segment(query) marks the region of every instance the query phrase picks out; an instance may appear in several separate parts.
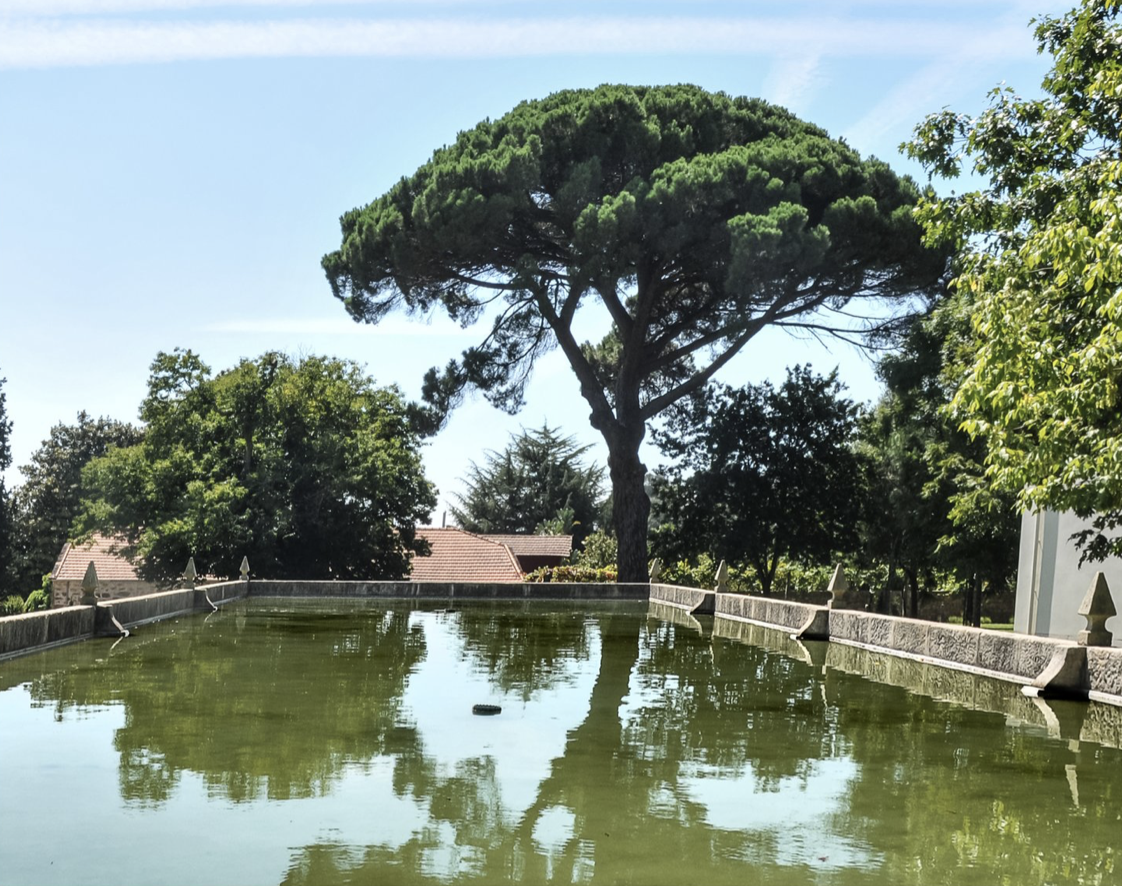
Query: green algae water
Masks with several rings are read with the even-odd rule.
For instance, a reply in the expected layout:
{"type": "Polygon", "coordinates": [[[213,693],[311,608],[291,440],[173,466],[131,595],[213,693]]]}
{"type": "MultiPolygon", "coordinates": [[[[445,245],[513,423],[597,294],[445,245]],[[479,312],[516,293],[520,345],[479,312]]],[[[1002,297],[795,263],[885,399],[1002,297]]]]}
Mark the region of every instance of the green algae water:
{"type": "Polygon", "coordinates": [[[636,883],[949,884],[1122,883],[1122,729],[1117,708],[1030,702],[1014,686],[922,668],[918,693],[856,673],[885,671],[884,659],[821,644],[801,646],[772,631],[659,617],[644,604],[468,603],[449,612],[400,602],[333,603],[253,599],[215,613],[144,627],[123,641],[97,640],[0,664],[0,884],[636,883]],[[473,716],[474,704],[501,705],[498,716],[473,716]],[[932,697],[958,693],[965,704],[932,697]]]}

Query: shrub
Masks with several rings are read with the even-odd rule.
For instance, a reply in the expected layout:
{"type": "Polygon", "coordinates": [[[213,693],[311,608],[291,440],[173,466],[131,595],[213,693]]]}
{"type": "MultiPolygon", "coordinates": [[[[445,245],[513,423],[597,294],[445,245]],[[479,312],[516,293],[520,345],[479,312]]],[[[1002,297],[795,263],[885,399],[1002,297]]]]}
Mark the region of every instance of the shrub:
{"type": "Polygon", "coordinates": [[[574,566],[598,568],[603,569],[614,569],[617,560],[618,546],[616,538],[605,530],[598,530],[588,535],[584,540],[582,548],[571,556],[571,562],[574,566]]]}
{"type": "Polygon", "coordinates": [[[614,566],[601,568],[576,565],[561,565],[554,567],[541,567],[526,575],[525,580],[532,583],[615,583],[618,579],[618,573],[614,566]]]}
{"type": "Polygon", "coordinates": [[[9,595],[0,606],[0,615],[5,616],[19,614],[24,612],[25,599],[19,595],[9,595]]]}
{"type": "Polygon", "coordinates": [[[29,594],[23,606],[23,612],[30,612],[47,609],[50,605],[50,597],[48,592],[43,589],[37,589],[29,594]]]}

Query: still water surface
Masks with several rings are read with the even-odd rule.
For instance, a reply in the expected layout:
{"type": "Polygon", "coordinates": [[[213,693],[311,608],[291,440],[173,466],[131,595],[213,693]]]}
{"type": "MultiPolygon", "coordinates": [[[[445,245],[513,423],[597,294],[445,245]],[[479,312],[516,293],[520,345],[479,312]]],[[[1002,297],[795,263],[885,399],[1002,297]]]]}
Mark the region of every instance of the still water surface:
{"type": "Polygon", "coordinates": [[[320,604],[258,600],[231,605],[217,614],[149,626],[119,644],[98,640],[0,664],[0,884],[638,883],[947,884],[1122,883],[1122,751],[1104,744],[1070,739],[1005,714],[971,710],[777,651],[651,617],[643,605],[498,603],[440,611],[400,603],[320,604]],[[499,717],[472,716],[474,703],[501,704],[499,717]]]}

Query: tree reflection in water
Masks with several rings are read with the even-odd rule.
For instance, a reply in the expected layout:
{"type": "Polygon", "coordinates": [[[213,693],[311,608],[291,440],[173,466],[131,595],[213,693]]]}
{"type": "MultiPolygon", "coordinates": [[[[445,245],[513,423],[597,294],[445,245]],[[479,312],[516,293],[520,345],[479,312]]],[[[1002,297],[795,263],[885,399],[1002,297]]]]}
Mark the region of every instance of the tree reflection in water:
{"type": "MultiPolygon", "coordinates": [[[[1122,829],[1122,752],[1096,744],[1055,738],[1000,714],[967,709],[806,660],[780,635],[713,636],[693,621],[666,622],[630,605],[466,604],[455,612],[409,611],[404,604],[361,605],[342,611],[295,605],[279,613],[258,602],[222,613],[205,627],[193,619],[121,647],[108,659],[30,675],[33,698],[63,715],[104,705],[124,705],[125,723],[116,733],[121,795],[128,804],[156,812],[173,805],[182,773],[197,773],[213,797],[238,804],[346,797],[350,774],[385,765],[397,807],[415,816],[394,837],[309,835],[291,853],[285,883],[380,882],[886,883],[1119,882],[1113,848],[1122,829]],[[473,701],[502,702],[500,718],[471,718],[473,701]]],[[[343,804],[337,815],[357,820],[379,812],[343,804]]]]}

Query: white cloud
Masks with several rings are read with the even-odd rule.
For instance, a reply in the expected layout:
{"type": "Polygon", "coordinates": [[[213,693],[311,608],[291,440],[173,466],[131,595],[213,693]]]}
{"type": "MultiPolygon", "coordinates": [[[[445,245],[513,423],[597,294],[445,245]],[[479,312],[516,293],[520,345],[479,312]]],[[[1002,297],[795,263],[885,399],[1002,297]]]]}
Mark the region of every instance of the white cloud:
{"type": "MultiPolygon", "coordinates": [[[[825,57],[936,57],[969,39],[961,26],[935,21],[921,23],[865,20],[825,21],[802,18],[624,17],[460,19],[342,19],[325,17],[268,21],[212,21],[10,19],[0,29],[0,68],[30,68],[162,62],[235,58],[349,56],[471,58],[555,56],[561,55],[714,54],[774,57],[799,56],[807,45],[818,46],[825,57]]],[[[986,56],[991,60],[1014,48],[999,33],[986,44],[986,56]]],[[[1015,51],[1024,53],[1023,27],[1015,51]]]]}
{"type": "MultiPolygon", "coordinates": [[[[278,8],[360,6],[384,5],[394,0],[0,0],[0,14],[34,16],[79,15],[109,15],[123,13],[165,12],[198,9],[227,9],[271,7],[278,8]]],[[[444,5],[473,2],[473,0],[410,0],[415,4],[421,2],[438,2],[444,5]]]]}
{"type": "MultiPolygon", "coordinates": [[[[843,133],[843,137],[856,148],[879,143],[886,135],[896,132],[910,132],[919,121],[916,115],[917,108],[933,111],[952,103],[964,89],[975,94],[997,85],[981,79],[985,71],[990,70],[993,59],[1004,57],[1025,59],[1032,39],[1025,22],[1009,22],[997,26],[984,34],[976,34],[959,42],[954,52],[923,67],[887,91],[879,101],[843,133]]],[[[1025,89],[1035,88],[1036,82],[1021,85],[1025,89]]]]}
{"type": "Polygon", "coordinates": [[[801,113],[809,103],[813,91],[821,82],[820,71],[822,58],[818,52],[810,52],[804,55],[777,59],[767,76],[762,87],[762,97],[773,103],[787,108],[797,113],[801,113]]]}

